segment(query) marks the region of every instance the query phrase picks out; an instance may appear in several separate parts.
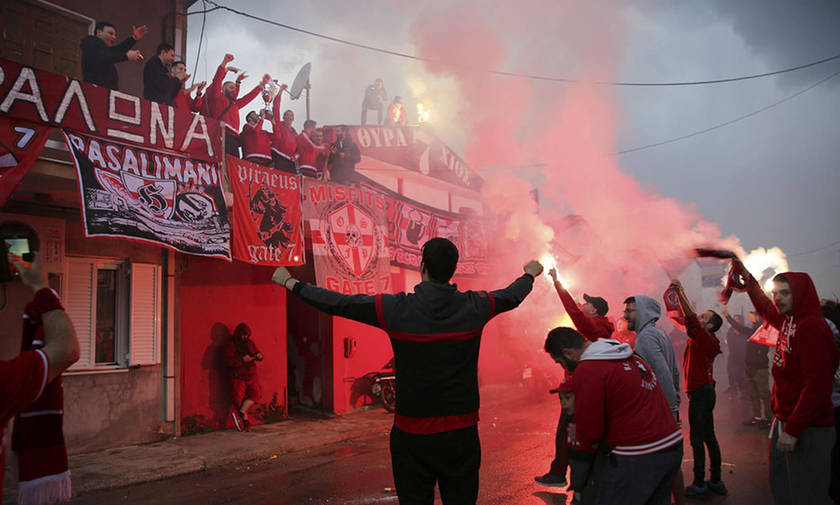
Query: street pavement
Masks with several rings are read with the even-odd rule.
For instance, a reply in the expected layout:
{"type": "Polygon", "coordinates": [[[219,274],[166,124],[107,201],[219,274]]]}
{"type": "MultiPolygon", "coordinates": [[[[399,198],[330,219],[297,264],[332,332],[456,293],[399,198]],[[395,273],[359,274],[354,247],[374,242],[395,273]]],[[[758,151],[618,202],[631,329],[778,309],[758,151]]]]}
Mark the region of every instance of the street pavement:
{"type": "MultiPolygon", "coordinates": [[[[116,488],[81,491],[71,504],[184,504],[207,505],[243,503],[300,504],[378,504],[397,503],[391,474],[387,432],[391,419],[380,409],[330,419],[293,421],[259,428],[253,433],[226,432],[187,438],[215,445],[224,443],[230,462],[221,459],[205,460],[205,469],[176,477],[116,488]],[[312,440],[291,451],[281,452],[278,437],[308,437],[312,440]],[[283,424],[293,426],[296,422],[299,427],[281,433],[270,431],[283,424]],[[317,437],[318,430],[332,433],[327,437],[317,437]],[[258,454],[258,458],[242,459],[242,455],[258,454]]],[[[544,488],[534,482],[533,477],[545,472],[552,457],[554,430],[560,408],[556,397],[527,395],[515,388],[483,388],[480,433],[482,444],[482,461],[479,503],[492,505],[533,504],[559,505],[572,501],[563,488],[544,488]]],[[[742,426],[741,421],[749,416],[746,401],[719,394],[716,410],[716,425],[724,461],[724,480],[729,489],[729,496],[712,495],[688,501],[694,503],[741,505],[764,505],[772,503],[767,483],[766,432],[758,428],[742,426]]],[[[687,483],[691,480],[691,447],[686,443],[683,470],[687,483]]],[[[682,418],[687,420],[687,402],[683,402],[682,418]]],[[[128,482],[132,476],[123,474],[128,482]]]]}

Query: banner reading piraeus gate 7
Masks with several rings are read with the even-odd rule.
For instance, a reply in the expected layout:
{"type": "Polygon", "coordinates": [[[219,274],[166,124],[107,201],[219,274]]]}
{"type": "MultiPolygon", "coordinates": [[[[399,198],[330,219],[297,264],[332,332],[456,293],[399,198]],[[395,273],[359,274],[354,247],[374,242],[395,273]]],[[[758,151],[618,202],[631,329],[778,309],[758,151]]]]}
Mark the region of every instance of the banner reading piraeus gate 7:
{"type": "Polygon", "coordinates": [[[322,182],[314,179],[305,178],[303,211],[310,225],[316,278],[318,286],[348,294],[373,294],[390,291],[390,259],[388,251],[387,225],[385,215],[386,204],[384,196],[365,189],[322,182]]]}
{"type": "Polygon", "coordinates": [[[188,158],[171,152],[146,149],[64,130],[65,138],[74,158],[78,176],[86,236],[127,238],[161,245],[184,253],[230,259],[230,225],[222,191],[220,173],[215,163],[188,158]]]}
{"type": "Polygon", "coordinates": [[[302,265],[305,258],[303,247],[300,195],[300,181],[298,176],[256,165],[232,156],[227,156],[228,174],[234,198],[233,213],[233,258],[255,265],[276,266],[302,265]]]}

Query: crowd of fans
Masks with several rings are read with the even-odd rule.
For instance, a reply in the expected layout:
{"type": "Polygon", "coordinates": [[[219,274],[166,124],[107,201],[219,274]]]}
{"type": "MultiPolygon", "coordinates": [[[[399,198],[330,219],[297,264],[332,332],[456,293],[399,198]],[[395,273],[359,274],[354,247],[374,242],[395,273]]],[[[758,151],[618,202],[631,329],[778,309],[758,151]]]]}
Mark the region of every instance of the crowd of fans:
{"type": "MultiPolygon", "coordinates": [[[[239,112],[261,94],[267,102],[271,99],[267,86],[272,79],[267,73],[253,89],[240,96],[240,85],[247,77],[245,72],[233,65],[234,55],[226,54],[210,83],[201,82],[186,86],[190,77],[185,61],[177,60],[173,46],[167,43],[157,45],[156,54],[145,62],[143,76],[144,98],[156,102],[223,121],[225,126],[225,153],[258,164],[287,172],[347,184],[355,184],[355,165],[361,159],[358,147],[350,137],[348,128],[343,125],[327,130],[317,127],[317,122],[307,118],[299,134],[293,125],[295,116],[292,110],[281,111],[282,96],[289,86],[283,84],[274,98],[272,107],[250,111],[246,117],[246,124],[239,130],[239,112]],[[237,74],[234,80],[225,80],[230,73],[237,74]]],[[[132,36],[117,44],[116,26],[106,20],[95,24],[95,33],[84,38],[81,43],[84,81],[117,90],[119,86],[116,64],[125,61],[145,61],[143,54],[132,47],[149,32],[146,26],[132,27],[132,36]]],[[[367,111],[376,110],[377,125],[404,126],[407,122],[407,115],[400,96],[396,96],[386,110],[388,96],[382,79],[378,79],[366,88],[362,104],[361,125],[367,125],[367,111]]]]}

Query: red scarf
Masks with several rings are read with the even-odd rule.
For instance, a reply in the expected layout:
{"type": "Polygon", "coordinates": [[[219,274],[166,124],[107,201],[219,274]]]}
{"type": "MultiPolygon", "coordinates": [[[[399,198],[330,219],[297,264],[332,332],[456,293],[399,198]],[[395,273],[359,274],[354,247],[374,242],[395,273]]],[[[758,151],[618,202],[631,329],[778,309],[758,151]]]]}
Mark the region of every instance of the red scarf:
{"type": "MultiPolygon", "coordinates": [[[[71,482],[63,431],[63,396],[62,379],[58,377],[46,386],[41,396],[16,416],[12,438],[12,449],[17,461],[18,505],[50,504],[60,501],[68,501],[71,497],[71,482]]],[[[44,347],[42,313],[63,308],[57,296],[51,289],[41,289],[35,296],[32,302],[26,306],[24,313],[24,329],[21,350],[26,351],[44,347]]]]}

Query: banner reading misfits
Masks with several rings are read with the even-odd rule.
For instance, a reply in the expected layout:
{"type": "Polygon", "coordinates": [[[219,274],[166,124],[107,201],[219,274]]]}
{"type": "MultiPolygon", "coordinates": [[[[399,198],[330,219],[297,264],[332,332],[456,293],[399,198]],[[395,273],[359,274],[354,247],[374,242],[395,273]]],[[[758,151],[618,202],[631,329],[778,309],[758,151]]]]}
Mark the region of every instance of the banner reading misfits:
{"type": "Polygon", "coordinates": [[[467,277],[484,275],[488,272],[487,247],[484,223],[477,217],[460,216],[444,212],[407,199],[383,187],[371,183],[363,182],[362,187],[385,197],[391,265],[419,271],[422,257],[422,247],[427,240],[437,237],[447,238],[458,247],[460,256],[455,275],[467,277]]]}
{"type": "Polygon", "coordinates": [[[14,121],[0,115],[0,208],[5,205],[10,195],[16,188],[40,153],[50,133],[51,128],[20,121],[14,121]]]}
{"type": "Polygon", "coordinates": [[[230,259],[230,225],[222,191],[220,174],[215,164],[192,159],[168,152],[143,149],[71,132],[63,131],[74,159],[78,176],[86,237],[102,236],[134,239],[161,245],[186,253],[230,259]]]}
{"type": "Polygon", "coordinates": [[[481,189],[483,180],[471,170],[467,164],[434,135],[430,129],[420,126],[387,127],[383,126],[349,126],[349,134],[358,145],[363,159],[356,168],[387,169],[396,166],[405,170],[409,170],[477,191],[481,189]]]}
{"type": "Polygon", "coordinates": [[[304,177],[304,198],[303,211],[310,225],[316,278],[319,286],[346,294],[373,294],[390,291],[390,262],[388,251],[384,196],[365,189],[328,183],[304,177]]]}
{"type": "Polygon", "coordinates": [[[187,111],[145,100],[135,96],[83,82],[0,58],[0,115],[41,124],[52,125],[111,140],[154,148],[174,150],[194,159],[222,162],[221,131],[219,122],[187,111]]]}
{"type": "Polygon", "coordinates": [[[277,266],[302,265],[306,259],[303,248],[299,177],[294,175],[253,164],[232,156],[227,156],[227,167],[233,195],[233,258],[256,265],[277,266]]]}

